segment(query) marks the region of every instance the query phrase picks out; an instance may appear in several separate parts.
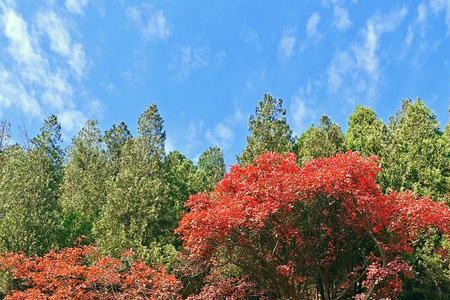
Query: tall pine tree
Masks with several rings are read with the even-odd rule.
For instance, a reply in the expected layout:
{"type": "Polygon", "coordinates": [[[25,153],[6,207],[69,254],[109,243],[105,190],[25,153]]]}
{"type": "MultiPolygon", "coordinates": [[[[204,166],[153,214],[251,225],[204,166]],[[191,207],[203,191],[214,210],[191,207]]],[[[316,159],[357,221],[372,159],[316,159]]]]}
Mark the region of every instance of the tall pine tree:
{"type": "Polygon", "coordinates": [[[62,187],[61,203],[64,213],[64,224],[66,228],[66,239],[69,243],[81,236],[86,237],[88,242],[93,241],[92,230],[93,224],[98,220],[102,208],[106,200],[107,189],[106,188],[106,182],[109,177],[103,146],[101,134],[96,121],[89,120],[74,139],[68,153],[68,163],[65,169],[62,187]]]}
{"type": "Polygon", "coordinates": [[[42,254],[57,245],[59,229],[59,212],[58,197],[62,174],[63,152],[60,147],[61,139],[61,129],[55,115],[46,119],[39,135],[32,140],[33,147],[29,152],[17,147],[8,152],[8,158],[4,166],[0,171],[0,250],[5,251],[23,251],[29,254],[42,254]]]}
{"type": "Polygon", "coordinates": [[[124,249],[133,248],[143,255],[148,255],[152,250],[154,243],[164,243],[172,238],[172,233],[171,229],[173,217],[171,212],[168,186],[165,181],[165,176],[163,168],[165,133],[163,127],[163,121],[158,112],[156,105],[150,105],[138,120],[138,136],[134,139],[128,141],[123,145],[120,160],[120,168],[114,180],[109,181],[107,200],[103,210],[101,219],[96,224],[94,229],[99,247],[103,252],[114,255],[119,255],[124,249]]]}
{"type": "Polygon", "coordinates": [[[226,170],[222,151],[219,147],[215,146],[209,148],[203,153],[200,156],[198,162],[196,166],[196,172],[194,178],[194,189],[198,192],[212,190],[217,182],[220,181],[225,174],[226,170]]]}
{"type": "Polygon", "coordinates": [[[420,99],[413,101],[409,100],[403,101],[401,110],[390,120],[387,129],[387,144],[383,152],[381,162],[383,170],[380,176],[380,183],[385,190],[411,190],[420,195],[429,195],[437,200],[448,192],[446,185],[446,179],[443,175],[443,167],[445,164],[445,159],[444,150],[439,141],[442,133],[440,132],[439,125],[435,115],[431,111],[420,99]]]}
{"type": "Polygon", "coordinates": [[[243,165],[252,163],[255,157],[265,152],[271,151],[283,153],[292,151],[293,147],[292,131],[289,126],[286,120],[286,110],[283,108],[281,99],[274,99],[270,94],[265,94],[263,100],[259,102],[255,115],[251,116],[249,120],[249,128],[250,134],[247,138],[247,145],[242,154],[238,158],[239,164],[243,165]]]}

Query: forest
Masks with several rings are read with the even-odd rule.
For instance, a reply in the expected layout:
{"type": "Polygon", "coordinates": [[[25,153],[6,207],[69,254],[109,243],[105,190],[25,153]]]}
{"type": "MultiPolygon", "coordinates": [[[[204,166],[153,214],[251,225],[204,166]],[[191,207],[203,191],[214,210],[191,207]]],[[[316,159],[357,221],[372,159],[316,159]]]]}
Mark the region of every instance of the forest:
{"type": "Polygon", "coordinates": [[[139,117],[135,134],[122,122],[103,132],[96,120],[88,120],[68,145],[62,144],[60,123],[55,115],[46,118],[38,135],[19,145],[11,142],[9,121],[0,122],[0,298],[9,299],[282,299],[450,299],[450,124],[440,125],[434,114],[421,99],[399,101],[399,110],[385,123],[369,107],[357,106],[349,117],[346,132],[325,115],[297,138],[288,124],[282,100],[267,94],[257,104],[254,114],[248,120],[248,136],[245,148],[227,172],[222,151],[218,146],[208,148],[195,163],[177,150],[166,153],[164,121],[156,105],[150,105],[139,117]]]}

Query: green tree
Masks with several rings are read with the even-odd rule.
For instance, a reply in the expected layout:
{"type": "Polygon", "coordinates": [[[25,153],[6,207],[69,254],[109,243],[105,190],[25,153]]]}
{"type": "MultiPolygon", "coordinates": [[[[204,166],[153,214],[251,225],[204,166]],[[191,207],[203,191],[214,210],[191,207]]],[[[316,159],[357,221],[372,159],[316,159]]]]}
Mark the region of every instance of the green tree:
{"type": "Polygon", "coordinates": [[[87,242],[93,241],[92,230],[93,225],[98,219],[102,208],[106,200],[107,189],[106,188],[106,182],[109,177],[106,163],[101,134],[96,121],[88,120],[73,141],[68,153],[68,163],[65,169],[62,187],[61,202],[64,214],[64,227],[68,230],[64,231],[65,239],[69,244],[82,235],[87,238],[87,242]]]}
{"type": "Polygon", "coordinates": [[[247,145],[242,154],[238,158],[239,164],[243,165],[252,163],[255,157],[265,152],[271,151],[283,153],[292,151],[293,147],[292,131],[289,126],[286,120],[286,111],[282,106],[282,99],[274,99],[270,94],[265,94],[263,100],[259,102],[259,104],[254,115],[249,118],[249,130],[250,134],[247,138],[247,145]]]}
{"type": "Polygon", "coordinates": [[[165,174],[165,182],[169,189],[169,202],[167,206],[167,216],[172,217],[172,220],[168,220],[169,224],[168,227],[174,229],[177,225],[179,220],[180,214],[184,210],[184,205],[189,196],[197,192],[194,188],[193,181],[195,175],[196,169],[192,161],[178,151],[171,151],[165,158],[164,162],[165,174]]]}
{"type": "Polygon", "coordinates": [[[375,112],[372,109],[361,106],[357,106],[349,118],[348,127],[345,137],[346,148],[350,150],[357,151],[363,156],[380,155],[382,150],[385,133],[384,125],[381,120],[377,117],[375,112]]]}
{"type": "Polygon", "coordinates": [[[8,151],[8,158],[4,166],[0,171],[0,250],[5,251],[23,251],[29,254],[42,254],[57,244],[57,239],[59,230],[58,219],[59,215],[58,196],[62,175],[63,152],[60,146],[61,141],[60,126],[55,116],[51,116],[46,119],[39,135],[32,140],[33,148],[29,151],[25,151],[18,146],[8,151]]]}
{"type": "Polygon", "coordinates": [[[415,101],[409,100],[403,101],[401,110],[395,116],[391,118],[387,128],[387,144],[383,152],[381,162],[384,171],[380,174],[380,182],[384,190],[411,190],[419,195],[429,195],[437,199],[449,192],[446,186],[446,179],[443,172],[443,167],[445,164],[445,151],[440,141],[442,133],[440,132],[439,125],[435,115],[431,111],[420,99],[415,101]]]}
{"type": "Polygon", "coordinates": [[[340,127],[335,123],[332,122],[330,118],[326,116],[322,116],[319,125],[310,127],[307,131],[302,134],[296,142],[296,146],[299,162],[304,163],[316,158],[325,157],[329,157],[345,150],[345,140],[340,127]]]}
{"type": "Polygon", "coordinates": [[[171,229],[173,217],[171,214],[169,192],[165,179],[163,164],[165,135],[162,119],[155,105],[151,105],[140,117],[138,123],[138,136],[134,139],[128,141],[123,145],[120,160],[120,168],[114,180],[109,180],[107,200],[103,210],[101,219],[94,226],[97,243],[103,252],[114,255],[119,255],[124,249],[133,248],[144,256],[152,252],[155,243],[164,243],[172,238],[172,233],[171,229]]]}
{"type": "Polygon", "coordinates": [[[194,178],[194,189],[198,192],[212,190],[217,182],[221,180],[225,174],[226,170],[222,151],[219,147],[215,146],[209,148],[203,153],[200,156],[197,165],[196,164],[197,169],[194,178]]]}
{"type": "Polygon", "coordinates": [[[115,123],[110,129],[106,131],[103,137],[103,140],[106,146],[106,157],[108,164],[108,168],[112,176],[116,176],[119,171],[120,161],[123,145],[128,141],[132,139],[132,136],[127,126],[124,122],[120,122],[116,127],[115,123]]]}

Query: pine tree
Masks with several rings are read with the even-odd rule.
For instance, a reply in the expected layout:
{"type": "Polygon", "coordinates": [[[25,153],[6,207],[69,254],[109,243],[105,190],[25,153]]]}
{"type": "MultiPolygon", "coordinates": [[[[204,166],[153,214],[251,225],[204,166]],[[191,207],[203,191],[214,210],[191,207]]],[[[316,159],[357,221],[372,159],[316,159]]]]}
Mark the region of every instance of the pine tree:
{"type": "Polygon", "coordinates": [[[384,171],[380,174],[380,183],[385,190],[411,190],[419,195],[429,195],[437,199],[448,192],[446,185],[446,179],[443,175],[442,170],[445,158],[444,151],[440,145],[439,141],[442,134],[439,129],[439,124],[436,117],[424,103],[419,99],[415,101],[408,100],[403,101],[401,110],[391,119],[388,125],[388,131],[387,144],[383,152],[381,162],[384,171]]]}
{"type": "Polygon", "coordinates": [[[127,126],[124,122],[120,122],[117,126],[113,124],[112,128],[106,131],[103,137],[104,142],[106,145],[106,158],[108,162],[108,168],[112,176],[114,176],[118,173],[119,169],[120,159],[123,145],[128,141],[132,139],[132,136],[127,126]]]}
{"type": "Polygon", "coordinates": [[[247,138],[247,145],[242,154],[238,158],[239,164],[243,165],[252,163],[254,158],[260,154],[271,151],[283,153],[292,151],[293,147],[292,131],[286,121],[286,111],[282,106],[282,99],[275,100],[270,94],[265,94],[264,99],[260,101],[255,113],[249,120],[249,130],[250,134],[247,138]]]}
{"type": "Polygon", "coordinates": [[[168,227],[173,229],[177,226],[181,212],[184,210],[185,203],[191,194],[197,192],[194,188],[193,180],[195,175],[196,169],[192,161],[178,151],[173,151],[166,156],[164,161],[165,177],[165,183],[168,187],[169,191],[169,201],[167,204],[167,216],[173,218],[168,220],[168,227]]]}
{"type": "Polygon", "coordinates": [[[171,229],[173,216],[168,214],[167,207],[170,202],[168,187],[164,181],[164,174],[163,165],[165,133],[163,129],[163,122],[155,105],[151,105],[140,117],[138,123],[138,136],[134,139],[128,141],[123,145],[120,160],[120,167],[115,180],[109,180],[107,201],[104,207],[101,219],[95,225],[94,230],[99,247],[103,252],[114,255],[119,255],[124,249],[133,248],[143,255],[147,255],[154,242],[163,242],[172,237],[171,229]]]}
{"type": "Polygon", "coordinates": [[[330,118],[322,115],[319,126],[312,126],[300,136],[296,143],[296,147],[298,155],[299,162],[304,163],[316,158],[333,156],[337,153],[345,151],[345,146],[344,137],[340,128],[337,124],[332,122],[330,118]]]}
{"type": "Polygon", "coordinates": [[[198,192],[212,190],[217,182],[220,181],[225,174],[226,170],[222,151],[219,147],[215,146],[209,148],[203,153],[200,156],[197,165],[197,169],[195,174],[194,179],[195,190],[198,192]]]}
{"type": "Polygon", "coordinates": [[[64,224],[66,229],[65,238],[70,243],[77,238],[81,236],[87,237],[87,242],[93,241],[92,232],[93,224],[98,220],[102,208],[106,200],[106,182],[109,177],[107,167],[103,145],[101,141],[101,134],[96,121],[89,120],[74,139],[69,151],[69,160],[65,170],[62,187],[61,204],[65,215],[64,224]]]}
{"type": "Polygon", "coordinates": [[[361,106],[357,106],[352,114],[350,115],[349,119],[347,132],[345,138],[346,148],[350,150],[357,151],[363,156],[380,155],[382,149],[385,133],[384,125],[381,120],[377,118],[376,114],[372,109],[361,106]]]}
{"type": "Polygon", "coordinates": [[[62,175],[63,152],[60,146],[61,140],[60,126],[55,116],[51,116],[46,119],[39,135],[32,140],[33,147],[30,151],[26,151],[17,146],[8,152],[8,158],[4,166],[1,170],[0,181],[0,250],[5,251],[23,251],[29,254],[42,254],[57,244],[57,240],[59,231],[58,220],[59,215],[58,196],[62,175]]]}

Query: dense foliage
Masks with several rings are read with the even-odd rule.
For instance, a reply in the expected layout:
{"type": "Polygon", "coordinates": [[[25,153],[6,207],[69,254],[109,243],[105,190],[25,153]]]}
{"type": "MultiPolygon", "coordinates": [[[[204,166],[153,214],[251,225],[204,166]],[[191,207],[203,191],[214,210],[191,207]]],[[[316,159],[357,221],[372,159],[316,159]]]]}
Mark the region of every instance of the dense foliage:
{"type": "Polygon", "coordinates": [[[270,299],[309,299],[316,292],[320,294],[322,299],[335,299],[353,295],[360,299],[380,299],[399,294],[402,286],[401,276],[413,276],[412,269],[405,259],[406,255],[413,252],[413,243],[420,233],[425,233],[434,228],[445,234],[450,233],[450,209],[444,204],[425,198],[416,198],[410,193],[398,193],[382,194],[375,180],[379,170],[376,160],[372,158],[363,158],[356,153],[348,152],[331,158],[313,160],[302,168],[297,165],[295,156],[290,154],[267,153],[256,158],[253,165],[243,167],[235,166],[217,186],[212,194],[198,194],[190,198],[187,205],[191,211],[183,217],[177,231],[182,234],[185,246],[193,260],[201,260],[210,273],[225,272],[222,268],[233,268],[240,276],[244,276],[270,299]]]}
{"type": "Polygon", "coordinates": [[[326,115],[297,137],[293,136],[282,101],[266,93],[249,120],[249,133],[245,148],[227,174],[222,151],[217,145],[206,149],[195,163],[178,151],[166,152],[164,122],[155,105],[150,105],[139,118],[135,135],[123,121],[103,132],[94,120],[88,120],[65,150],[61,137],[61,128],[55,115],[46,119],[38,135],[21,145],[12,143],[10,124],[5,120],[0,122],[0,293],[9,299],[315,299],[450,299],[450,158],[450,123],[441,128],[433,112],[420,100],[404,100],[400,109],[386,124],[369,108],[358,106],[350,116],[346,132],[326,115]]]}

